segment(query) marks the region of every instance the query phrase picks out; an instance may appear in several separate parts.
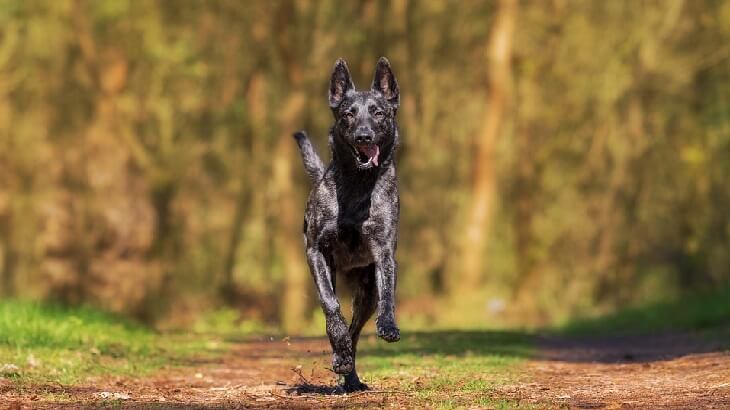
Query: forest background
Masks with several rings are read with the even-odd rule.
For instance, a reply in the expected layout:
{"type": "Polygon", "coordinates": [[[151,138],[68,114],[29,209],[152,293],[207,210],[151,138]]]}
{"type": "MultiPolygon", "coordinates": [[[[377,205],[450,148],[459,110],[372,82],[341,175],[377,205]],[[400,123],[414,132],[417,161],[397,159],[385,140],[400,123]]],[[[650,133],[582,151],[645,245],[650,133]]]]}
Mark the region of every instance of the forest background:
{"type": "Polygon", "coordinates": [[[291,333],[322,332],[322,318],[304,257],[301,231],[304,202],[310,187],[290,133],[303,128],[311,132],[320,153],[327,157],[326,136],[333,117],[326,103],[327,82],[336,57],[346,58],[359,88],[368,88],[378,56],[388,56],[401,86],[399,174],[402,207],[399,246],[398,314],[403,327],[487,327],[544,325],[726,286],[730,273],[730,2],[713,0],[619,1],[384,1],[22,1],[0,0],[0,291],[3,297],[38,299],[68,305],[89,305],[126,315],[165,329],[231,325],[241,330],[277,329],[291,333]]]}

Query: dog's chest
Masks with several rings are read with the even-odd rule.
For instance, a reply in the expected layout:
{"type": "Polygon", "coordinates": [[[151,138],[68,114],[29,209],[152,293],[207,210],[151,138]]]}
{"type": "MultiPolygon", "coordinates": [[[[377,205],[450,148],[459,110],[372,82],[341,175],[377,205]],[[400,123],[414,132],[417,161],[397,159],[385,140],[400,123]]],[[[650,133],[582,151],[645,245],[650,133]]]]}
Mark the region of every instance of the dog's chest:
{"type": "Polygon", "coordinates": [[[370,250],[366,242],[362,232],[362,227],[364,220],[359,218],[340,218],[338,224],[337,239],[333,250],[333,254],[338,270],[344,271],[358,267],[366,266],[373,262],[370,250]]]}

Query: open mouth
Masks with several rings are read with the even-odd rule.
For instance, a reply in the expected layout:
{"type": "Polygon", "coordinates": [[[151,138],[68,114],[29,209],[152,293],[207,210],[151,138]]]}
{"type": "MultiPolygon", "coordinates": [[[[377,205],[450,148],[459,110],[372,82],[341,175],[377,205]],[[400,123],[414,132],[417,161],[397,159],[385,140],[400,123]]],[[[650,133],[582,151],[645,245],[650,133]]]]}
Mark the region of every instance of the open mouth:
{"type": "Polygon", "coordinates": [[[378,166],[379,148],[376,144],[361,144],[355,146],[355,154],[360,166],[363,167],[371,165],[378,166]]]}

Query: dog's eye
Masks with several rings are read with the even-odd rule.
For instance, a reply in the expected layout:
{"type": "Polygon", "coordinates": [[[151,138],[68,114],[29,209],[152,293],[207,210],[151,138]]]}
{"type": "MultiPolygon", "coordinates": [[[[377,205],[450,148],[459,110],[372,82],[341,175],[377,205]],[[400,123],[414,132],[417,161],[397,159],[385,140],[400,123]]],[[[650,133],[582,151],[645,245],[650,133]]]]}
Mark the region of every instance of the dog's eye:
{"type": "Polygon", "coordinates": [[[374,117],[379,120],[383,119],[385,115],[383,111],[377,111],[374,113],[374,117]]]}
{"type": "Polygon", "coordinates": [[[354,117],[353,113],[349,112],[345,112],[343,115],[344,119],[349,123],[353,121],[354,119],[354,117]]]}

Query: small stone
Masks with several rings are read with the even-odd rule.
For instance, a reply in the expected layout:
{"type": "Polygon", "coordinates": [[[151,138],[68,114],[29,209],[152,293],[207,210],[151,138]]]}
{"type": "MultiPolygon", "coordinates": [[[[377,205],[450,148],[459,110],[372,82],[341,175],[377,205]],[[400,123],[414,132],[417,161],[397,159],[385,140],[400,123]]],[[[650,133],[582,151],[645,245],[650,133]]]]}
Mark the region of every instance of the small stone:
{"type": "Polygon", "coordinates": [[[105,392],[99,392],[94,395],[102,399],[123,400],[128,400],[132,397],[128,394],[124,393],[113,392],[109,392],[103,391],[105,392]]]}
{"type": "Polygon", "coordinates": [[[20,373],[20,368],[16,365],[11,363],[7,363],[0,366],[0,375],[7,377],[12,376],[18,376],[20,373]]]}

